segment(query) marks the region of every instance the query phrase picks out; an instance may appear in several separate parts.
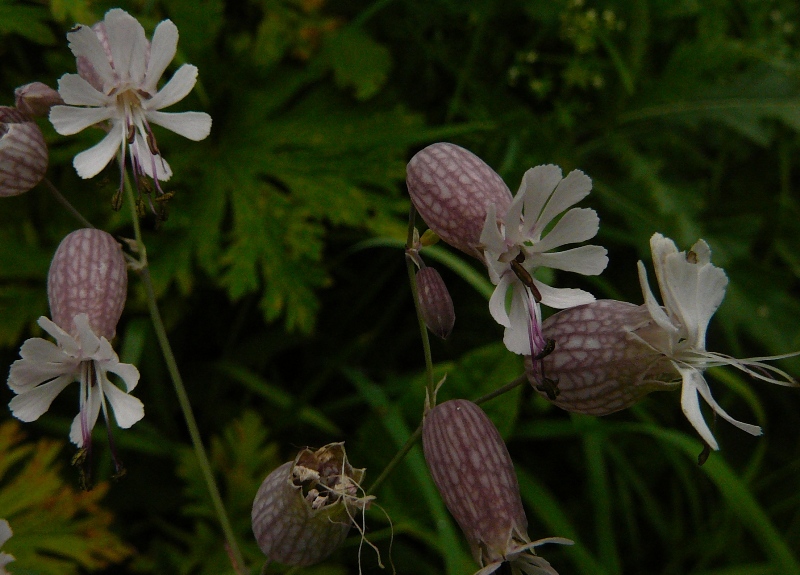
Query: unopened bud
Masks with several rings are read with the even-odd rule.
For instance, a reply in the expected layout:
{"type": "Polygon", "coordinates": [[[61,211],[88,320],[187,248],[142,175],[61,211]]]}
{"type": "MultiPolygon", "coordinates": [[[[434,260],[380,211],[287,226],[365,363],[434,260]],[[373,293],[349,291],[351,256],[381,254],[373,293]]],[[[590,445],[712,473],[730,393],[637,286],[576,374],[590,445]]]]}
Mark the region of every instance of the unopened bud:
{"type": "Polygon", "coordinates": [[[488,205],[495,205],[497,218],[503,220],[512,200],[511,192],[497,173],[478,157],[464,148],[448,143],[436,143],[425,148],[412,157],[407,166],[407,184],[412,203],[425,222],[443,241],[472,256],[482,259],[479,245],[488,205]]]}
{"type": "Polygon", "coordinates": [[[31,117],[45,117],[49,115],[50,108],[55,105],[61,105],[65,103],[57,91],[43,83],[39,82],[35,82],[15,88],[15,100],[17,109],[31,117]]]}
{"type": "Polygon", "coordinates": [[[33,188],[44,178],[48,164],[48,151],[41,131],[37,124],[27,115],[14,108],[4,106],[0,106],[0,197],[7,197],[19,195],[33,188]]]}
{"type": "Polygon", "coordinates": [[[452,299],[440,274],[433,267],[425,267],[416,272],[416,282],[421,314],[428,329],[442,339],[446,339],[451,333],[455,320],[455,313],[452,299]]]}
{"type": "Polygon", "coordinates": [[[68,333],[75,335],[74,317],[82,312],[88,315],[90,327],[98,337],[113,338],[127,298],[127,265],[119,243],[108,233],[98,229],[86,228],[72,232],[64,238],[58,247],[51,263],[48,278],[48,293],[52,321],[68,333]]]}
{"type": "Polygon", "coordinates": [[[680,377],[669,360],[645,341],[659,336],[659,328],[654,323],[646,307],[613,300],[598,300],[589,304],[573,307],[554,314],[543,322],[543,337],[556,343],[554,350],[534,364],[529,356],[525,358],[526,373],[530,382],[538,392],[559,407],[568,411],[598,416],[605,415],[628,408],[653,391],[675,389],[680,383],[680,377]],[[556,393],[548,396],[543,375],[555,387],[556,393]]]}
{"type": "Polygon", "coordinates": [[[344,541],[352,525],[354,516],[368,505],[371,497],[359,497],[362,492],[360,485],[365,475],[365,469],[355,469],[348,463],[343,443],[333,443],[317,450],[303,449],[293,461],[283,464],[267,476],[257,492],[252,509],[252,528],[259,546],[269,560],[292,566],[309,566],[324,560],[344,541]]]}

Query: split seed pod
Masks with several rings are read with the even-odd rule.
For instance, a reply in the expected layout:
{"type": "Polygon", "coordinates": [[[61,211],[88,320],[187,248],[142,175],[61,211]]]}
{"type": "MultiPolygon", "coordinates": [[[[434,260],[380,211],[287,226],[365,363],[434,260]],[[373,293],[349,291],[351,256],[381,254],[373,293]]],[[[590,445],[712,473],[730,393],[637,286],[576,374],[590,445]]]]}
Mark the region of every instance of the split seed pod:
{"type": "Polygon", "coordinates": [[[343,542],[349,531],[355,515],[369,505],[370,497],[359,497],[360,485],[365,475],[365,469],[355,469],[348,463],[343,443],[332,443],[317,450],[305,449],[298,454],[294,461],[285,463],[268,475],[258,490],[252,509],[252,529],[262,552],[272,561],[295,566],[309,566],[324,560],[343,542]]]}
{"type": "Polygon", "coordinates": [[[458,399],[444,402],[429,410],[423,422],[423,447],[426,461],[434,481],[447,507],[456,520],[466,537],[475,560],[481,565],[480,575],[488,575],[508,562],[512,568],[524,573],[557,575],[548,562],[534,554],[533,547],[548,542],[572,544],[568,539],[553,538],[531,542],[527,533],[527,522],[512,461],[499,432],[480,407],[470,401],[458,399]]]}
{"type": "Polygon", "coordinates": [[[484,260],[479,246],[488,206],[494,204],[499,221],[504,218],[512,200],[512,194],[498,174],[482,160],[471,152],[454,144],[446,143],[435,143],[425,148],[412,157],[407,166],[407,185],[412,202],[420,215],[426,223],[443,241],[473,257],[484,260]]]}
{"type": "MultiPolygon", "coordinates": [[[[554,351],[539,361],[543,366],[545,376],[556,384],[557,397],[550,402],[568,411],[598,416],[605,415],[628,408],[653,391],[675,389],[680,381],[679,375],[668,359],[645,342],[657,337],[659,332],[646,307],[613,300],[598,300],[592,303],[567,309],[553,315],[543,322],[543,336],[556,342],[554,351]]],[[[529,355],[525,360],[527,377],[535,389],[543,386],[541,369],[534,369],[529,355]]],[[[548,398],[544,390],[537,389],[541,396],[548,398]]]]}
{"type": "Polygon", "coordinates": [[[78,314],[87,313],[92,331],[99,337],[113,338],[127,298],[127,265],[119,243],[107,232],[91,228],[85,228],[73,232],[66,236],[59,245],[51,263],[48,278],[48,294],[52,321],[73,336],[77,333],[73,318],[78,314]]]}
{"type": "Polygon", "coordinates": [[[424,267],[417,272],[416,281],[421,314],[428,329],[442,339],[446,339],[450,334],[453,328],[455,320],[455,313],[452,299],[442,277],[437,270],[431,267],[424,267]]]}
{"type": "Polygon", "coordinates": [[[48,164],[48,150],[41,131],[37,124],[27,115],[14,108],[4,106],[0,106],[0,197],[7,197],[19,195],[33,188],[42,180],[46,172],[48,164]]]}

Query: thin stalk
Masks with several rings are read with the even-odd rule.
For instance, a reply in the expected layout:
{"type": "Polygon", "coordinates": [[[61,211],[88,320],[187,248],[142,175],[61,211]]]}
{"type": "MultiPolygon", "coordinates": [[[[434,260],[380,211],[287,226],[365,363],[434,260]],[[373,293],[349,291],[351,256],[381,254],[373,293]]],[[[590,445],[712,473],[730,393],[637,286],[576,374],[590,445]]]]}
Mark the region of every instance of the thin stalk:
{"type": "Polygon", "coordinates": [[[134,193],[127,174],[125,174],[125,190],[132,216],[135,238],[139,252],[140,276],[144,285],[153,326],[184,417],[203,477],[206,483],[213,506],[223,531],[227,544],[227,550],[233,563],[234,570],[238,573],[246,572],[244,559],[235,537],[231,522],[224,507],[196,421],[192,408],[159,311],[147,261],[146,248],[142,239],[134,193]]]}
{"type": "Polygon", "coordinates": [[[57,201],[86,228],[95,228],[66,198],[49,179],[45,178],[42,181],[57,201]]]}

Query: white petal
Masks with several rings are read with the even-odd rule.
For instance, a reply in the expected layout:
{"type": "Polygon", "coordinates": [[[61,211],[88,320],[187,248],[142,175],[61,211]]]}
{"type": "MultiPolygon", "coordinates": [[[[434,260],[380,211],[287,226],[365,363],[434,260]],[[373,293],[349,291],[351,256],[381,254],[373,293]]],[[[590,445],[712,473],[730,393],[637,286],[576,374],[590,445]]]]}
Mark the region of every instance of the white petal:
{"type": "Polygon", "coordinates": [[[74,359],[70,356],[65,354],[58,346],[47,340],[40,338],[30,338],[24,342],[20,349],[20,355],[23,359],[35,362],[50,363],[60,363],[64,361],[74,359]]]}
{"type": "Polygon", "coordinates": [[[159,110],[167,107],[183,99],[193,88],[196,83],[198,70],[195,66],[188,64],[184,64],[175,73],[172,77],[153,98],[144,101],[143,106],[146,110],[159,110]]]}
{"type": "Polygon", "coordinates": [[[127,394],[108,381],[103,382],[103,390],[114,413],[114,417],[119,427],[127,429],[144,417],[144,408],[142,403],[139,399],[127,394]]]}
{"type": "Polygon", "coordinates": [[[509,316],[509,324],[504,333],[504,343],[507,349],[513,353],[524,355],[532,355],[532,346],[530,328],[530,322],[535,320],[528,306],[528,297],[526,293],[525,288],[520,282],[514,282],[513,288],[511,304],[509,316]]]}
{"type": "Polygon", "coordinates": [[[49,115],[49,119],[58,133],[62,135],[73,135],[89,127],[109,119],[113,117],[115,113],[114,109],[106,107],[92,108],[84,108],[69,106],[58,105],[52,107],[49,115]]]}
{"type": "Polygon", "coordinates": [[[534,237],[542,233],[545,227],[559,214],[584,198],[590,193],[592,184],[590,178],[579,170],[573,170],[558,184],[537,221],[535,227],[530,233],[534,237]]]}
{"type": "Polygon", "coordinates": [[[607,250],[602,247],[594,245],[586,245],[575,248],[558,252],[535,254],[531,257],[526,257],[525,266],[544,267],[577,273],[584,275],[599,275],[606,267],[608,263],[607,250]]]}
{"type": "Polygon", "coordinates": [[[28,392],[40,384],[61,376],[71,376],[78,372],[78,360],[64,357],[65,361],[60,363],[50,363],[25,359],[13,361],[7,383],[10,389],[19,394],[28,392]]]}
{"type": "Polygon", "coordinates": [[[115,70],[123,82],[130,82],[138,87],[144,81],[148,45],[144,29],[138,21],[124,10],[118,9],[112,9],[107,12],[104,21],[115,70]]]}
{"type": "Polygon", "coordinates": [[[560,167],[553,165],[541,165],[530,169],[524,174],[518,194],[524,194],[524,210],[526,222],[524,233],[528,237],[533,237],[532,232],[547,201],[562,178],[562,172],[560,167]]]}
{"type": "Polygon", "coordinates": [[[542,297],[541,304],[558,309],[564,309],[593,302],[595,298],[593,295],[583,290],[572,288],[554,288],[538,281],[534,277],[534,282],[538,289],[542,297]]]}
{"type": "Polygon", "coordinates": [[[497,222],[496,209],[494,203],[487,206],[485,221],[479,241],[485,250],[497,253],[503,253],[509,248],[506,244],[504,236],[500,233],[497,222]]]}
{"type": "Polygon", "coordinates": [[[68,355],[75,358],[80,359],[80,345],[72,336],[45,316],[38,317],[37,323],[41,328],[55,339],[59,347],[68,355]]]}
{"type": "Polygon", "coordinates": [[[98,90],[78,74],[65,74],[58,81],[59,88],[58,89],[59,94],[67,105],[82,106],[98,106],[103,107],[108,105],[114,101],[98,90]]]}
{"type": "Polygon", "coordinates": [[[117,374],[123,381],[128,392],[132,391],[137,386],[140,376],[138,369],[134,365],[117,362],[110,362],[103,365],[103,369],[109,372],[117,374]]]}
{"type": "Polygon", "coordinates": [[[135,157],[140,167],[145,174],[152,178],[156,178],[161,181],[166,181],[171,177],[172,173],[168,163],[159,155],[151,152],[149,147],[141,135],[141,133],[137,131],[133,144],[129,146],[132,157],[135,157]]]}
{"type": "MultiPolygon", "coordinates": [[[[88,313],[79,313],[74,316],[73,320],[77,333],[77,340],[80,344],[85,358],[98,359],[98,352],[101,347],[101,340],[93,331],[89,323],[88,313]]],[[[111,354],[115,356],[111,350],[111,354]]]]}
{"type": "Polygon", "coordinates": [[[81,178],[86,179],[94,177],[108,165],[121,149],[123,141],[123,127],[121,123],[117,123],[112,128],[110,132],[96,145],[76,155],[73,161],[73,165],[81,178]]]}
{"type": "Polygon", "coordinates": [[[660,285],[666,308],[677,316],[686,330],[692,346],[698,349],[704,349],[707,325],[724,298],[728,281],[725,271],[709,263],[703,264],[687,261],[685,253],[668,255],[662,267],[665,283],[660,285]]]}
{"type": "Polygon", "coordinates": [[[10,525],[6,519],[0,519],[0,547],[2,547],[9,538],[13,535],[13,531],[11,530],[10,525]]]}
{"type": "Polygon", "coordinates": [[[72,377],[68,375],[64,375],[48,383],[43,384],[14,397],[8,405],[14,416],[22,421],[27,422],[33,421],[37,419],[48,410],[52,402],[55,398],[67,385],[73,381],[72,377]]]}
{"type": "Polygon", "coordinates": [[[520,245],[527,239],[522,231],[523,221],[522,213],[524,205],[525,195],[524,190],[521,189],[514,198],[505,216],[505,233],[507,242],[513,245],[520,245]]]}
{"type": "Polygon", "coordinates": [[[172,21],[168,20],[164,20],[158,24],[154,32],[150,49],[150,58],[148,64],[144,82],[142,88],[152,94],[156,92],[158,82],[166,68],[175,56],[178,39],[178,29],[172,21]]]}
{"type": "Polygon", "coordinates": [[[147,120],[152,123],[163,127],[182,136],[194,141],[201,141],[209,135],[212,123],[211,117],[207,114],[203,112],[194,112],[168,113],[152,111],[145,113],[147,120]]]}
{"type": "MultiPolygon", "coordinates": [[[[659,286],[665,285],[666,281],[664,277],[664,271],[663,267],[666,260],[670,255],[679,253],[675,243],[670,239],[665,237],[659,233],[654,233],[650,240],[650,245],[653,263],[656,275],[657,282],[659,286]]],[[[668,306],[665,300],[664,304],[668,306]]]]}
{"type": "Polygon", "coordinates": [[[76,30],[66,34],[69,41],[69,46],[76,58],[85,57],[103,82],[105,90],[114,83],[114,73],[108,60],[108,57],[95,31],[90,26],[80,25],[76,30]]]}
{"type": "MultiPolygon", "coordinates": [[[[84,405],[85,414],[87,421],[87,428],[88,434],[90,436],[98,418],[101,406],[101,394],[97,389],[90,393],[88,405],[84,405]]],[[[80,412],[74,419],[71,426],[70,435],[70,440],[78,447],[84,447],[83,442],[83,431],[81,423],[82,414],[80,412]]]]}
{"type": "Polygon", "coordinates": [[[567,212],[549,232],[532,247],[536,252],[545,252],[562,245],[586,241],[594,237],[599,229],[599,218],[594,210],[586,208],[573,208],[567,212]]]}
{"type": "Polygon", "coordinates": [[[657,303],[649,285],[647,278],[647,274],[643,262],[639,261],[637,265],[638,267],[639,279],[645,302],[644,302],[651,316],[658,326],[668,333],[674,336],[679,333],[679,328],[673,324],[661,306],[657,303]]]}
{"type": "Polygon", "coordinates": [[[497,323],[505,327],[510,327],[510,322],[506,307],[506,295],[509,288],[514,280],[513,274],[507,274],[501,278],[490,298],[489,305],[490,313],[497,323]]]}

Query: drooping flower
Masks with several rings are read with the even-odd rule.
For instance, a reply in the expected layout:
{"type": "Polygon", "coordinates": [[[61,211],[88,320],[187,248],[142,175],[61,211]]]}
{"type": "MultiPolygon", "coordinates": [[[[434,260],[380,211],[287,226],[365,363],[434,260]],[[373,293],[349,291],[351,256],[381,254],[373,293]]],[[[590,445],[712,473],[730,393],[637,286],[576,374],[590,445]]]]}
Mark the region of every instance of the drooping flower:
{"type": "Polygon", "coordinates": [[[121,362],[107,339],[113,338],[125,300],[127,284],[127,268],[120,246],[110,234],[97,229],[82,229],[71,233],[62,240],[51,264],[48,280],[48,293],[53,321],[43,316],[38,321],[39,326],[56,340],[56,344],[41,338],[32,338],[24,342],[20,351],[21,358],[12,364],[7,385],[17,394],[8,404],[14,416],[23,421],[34,421],[47,411],[55,397],[73,381],[80,383],[79,412],[71,424],[70,439],[78,447],[89,451],[91,447],[91,432],[102,409],[108,427],[110,410],[120,428],[129,428],[145,415],[141,401],[129,394],[139,381],[139,373],[135,366],[121,362]],[[108,373],[115,373],[123,381],[124,391],[110,380],[108,373]]]}
{"type": "Polygon", "coordinates": [[[511,192],[498,174],[472,152],[451,143],[440,142],[428,146],[413,156],[407,165],[407,185],[413,205],[426,223],[442,240],[467,254],[482,260],[483,256],[479,246],[481,233],[489,206],[493,206],[498,217],[503,217],[512,200],[511,192]]]}
{"type": "Polygon", "coordinates": [[[254,499],[252,510],[252,528],[260,549],[272,561],[295,566],[308,566],[322,561],[340,546],[354,523],[355,515],[363,511],[373,497],[360,496],[365,470],[354,468],[348,463],[343,443],[333,443],[316,450],[304,449],[291,461],[279,466],[264,479],[254,499]]]}
{"type": "MultiPolygon", "coordinates": [[[[705,342],[707,326],[724,298],[728,280],[724,270],[711,264],[709,244],[699,239],[688,252],[679,252],[674,242],[660,234],[654,234],[650,242],[654,265],[663,305],[658,304],[648,282],[644,263],[638,262],[640,282],[645,302],[641,307],[608,299],[558,312],[543,323],[544,336],[558,339],[560,345],[542,361],[546,371],[557,383],[559,394],[557,398],[548,398],[558,406],[573,412],[603,415],[629,407],[652,391],[681,387],[681,403],[683,412],[706,444],[716,451],[719,447],[700,410],[699,395],[705,400],[716,414],[737,427],[753,435],[761,435],[761,428],[735,420],[714,399],[703,373],[708,367],[732,366],[755,378],[775,384],[791,386],[797,385],[791,375],[765,362],[800,354],[739,359],[706,350],[705,342]]],[[[528,361],[526,367],[529,380],[538,389],[543,382],[538,370],[528,361]]]]}
{"type": "MultiPolygon", "coordinates": [[[[4,519],[0,519],[0,549],[4,545],[13,534],[8,521],[4,519]]],[[[14,556],[8,553],[0,552],[0,575],[9,575],[9,572],[4,568],[7,564],[15,560],[14,556]]]]}
{"type": "Polygon", "coordinates": [[[0,106],[0,197],[7,197],[19,195],[30,190],[42,180],[46,172],[48,164],[48,150],[40,129],[30,116],[14,108],[4,106],[0,106]]]}
{"type": "Polygon", "coordinates": [[[90,178],[96,175],[116,156],[124,173],[127,148],[135,178],[143,174],[153,179],[159,191],[158,180],[168,180],[172,173],[168,163],[162,158],[151,124],[159,125],[194,141],[202,140],[210,133],[211,117],[203,112],[166,113],[161,110],[182,100],[195,86],[198,70],[194,65],[183,64],[162,88],[158,89],[159,80],[176,53],[178,29],[170,20],[164,20],[155,28],[151,43],[146,39],[143,27],[136,19],[121,9],[111,9],[106,14],[104,20],[91,27],[81,24],[67,34],[71,49],[77,60],[78,74],[65,74],[59,81],[59,92],[66,105],[53,107],[49,117],[57,132],[63,135],[72,135],[97,124],[108,128],[108,133],[98,144],[76,156],[72,164],[81,178],[90,178]]]}
{"type": "Polygon", "coordinates": [[[581,171],[575,169],[564,178],[558,165],[536,166],[526,172],[518,192],[504,217],[499,217],[493,205],[488,206],[480,241],[491,281],[497,286],[490,299],[490,311],[494,319],[505,327],[504,342],[507,348],[515,353],[536,357],[544,352],[548,345],[541,332],[541,304],[560,309],[581,305],[594,300],[594,296],[582,290],[571,288],[553,288],[534,278],[536,268],[543,267],[589,275],[601,274],[608,262],[605,247],[587,245],[556,252],[550,251],[565,245],[583,242],[595,236],[599,228],[599,219],[595,211],[587,208],[570,208],[552,228],[548,227],[556,217],[588,195],[591,189],[591,180],[581,171]],[[511,293],[510,309],[505,308],[509,289],[511,293]]]}
{"type": "Polygon", "coordinates": [[[426,462],[436,485],[447,507],[464,533],[474,557],[482,568],[475,575],[488,575],[497,571],[506,563],[513,574],[542,575],[558,575],[546,560],[536,555],[534,548],[545,543],[573,544],[571,540],[555,537],[531,542],[527,532],[527,520],[520,496],[518,483],[511,458],[499,432],[480,407],[472,402],[458,398],[437,405],[426,413],[423,423],[423,446],[426,462]]]}

